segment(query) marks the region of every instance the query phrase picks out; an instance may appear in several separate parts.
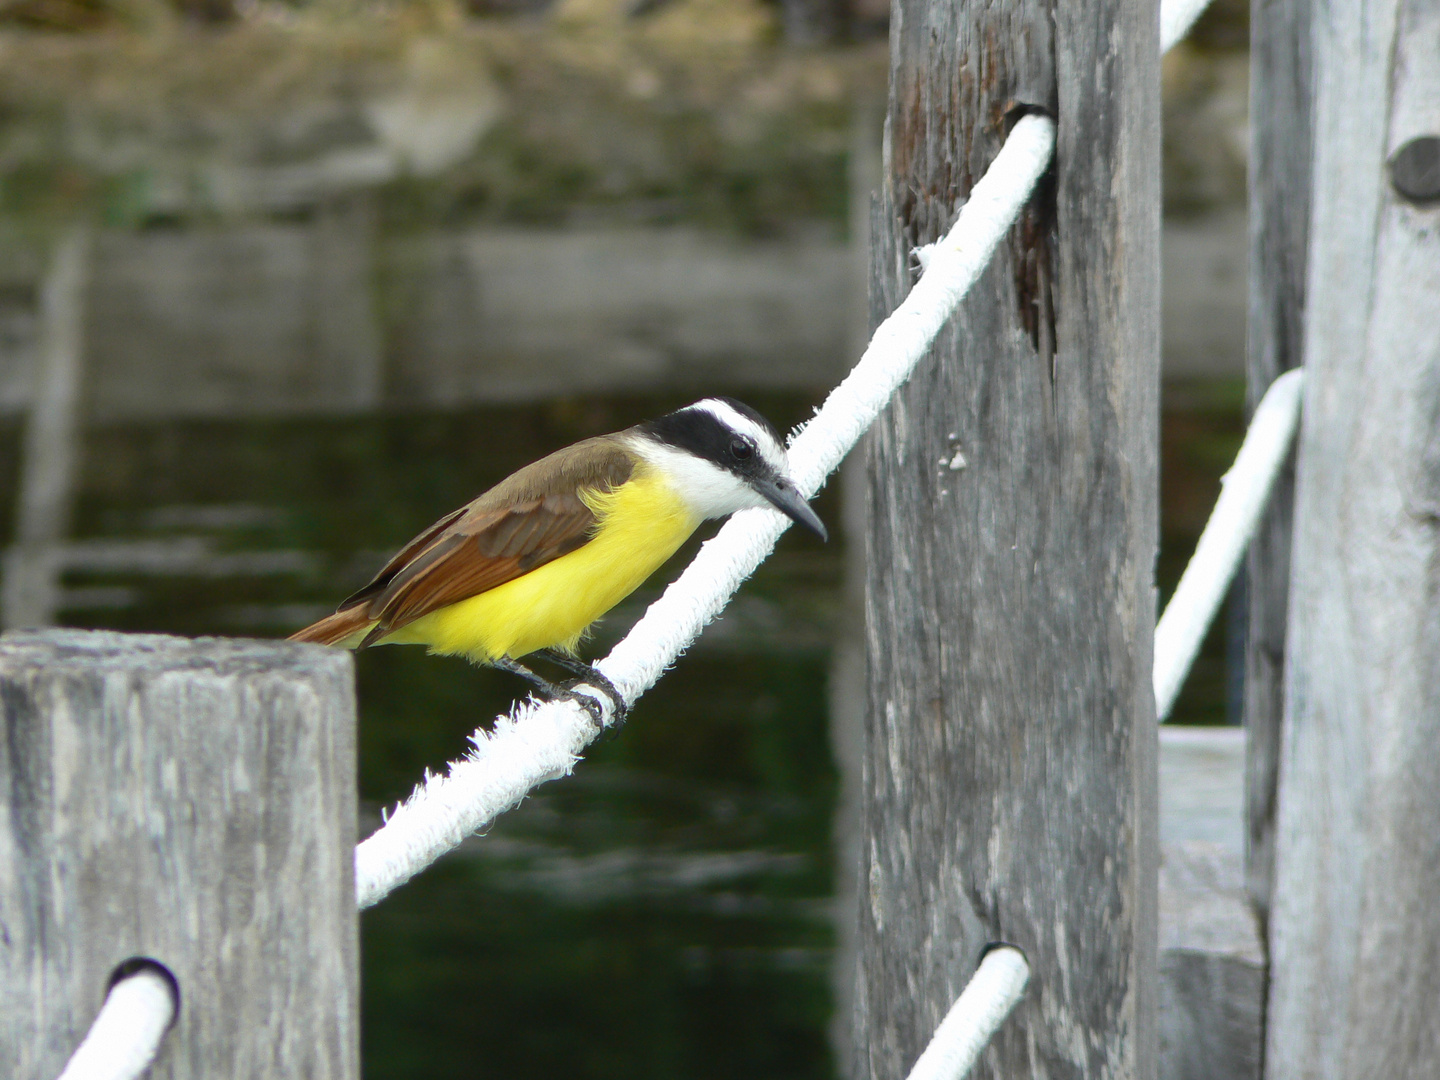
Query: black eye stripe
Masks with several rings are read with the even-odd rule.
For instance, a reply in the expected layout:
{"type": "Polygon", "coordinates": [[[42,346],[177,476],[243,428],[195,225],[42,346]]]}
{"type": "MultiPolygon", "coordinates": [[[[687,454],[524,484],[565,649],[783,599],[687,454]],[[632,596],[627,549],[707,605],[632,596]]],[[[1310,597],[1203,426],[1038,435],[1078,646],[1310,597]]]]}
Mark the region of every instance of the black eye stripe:
{"type": "MultiPolygon", "coordinates": [[[[708,410],[690,407],[638,425],[636,430],[661,443],[686,451],[742,476],[759,475],[772,469],[760,451],[758,441],[753,435],[737,430],[708,410]]],[[[778,441],[770,426],[761,419],[759,423],[762,429],[778,441]]],[[[748,419],[753,410],[745,408],[741,415],[748,419]]]]}

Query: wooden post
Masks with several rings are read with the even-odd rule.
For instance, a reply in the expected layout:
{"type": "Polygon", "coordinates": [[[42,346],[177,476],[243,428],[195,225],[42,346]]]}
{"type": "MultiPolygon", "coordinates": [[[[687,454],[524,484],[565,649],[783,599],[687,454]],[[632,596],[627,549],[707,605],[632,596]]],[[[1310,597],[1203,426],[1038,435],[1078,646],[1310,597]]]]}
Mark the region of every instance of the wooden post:
{"type": "Polygon", "coordinates": [[[862,846],[861,970],[856,1011],[857,1076],[903,1078],[992,941],[1011,941],[1026,951],[1034,975],[1026,999],[992,1044],[977,1075],[1154,1077],[1156,1065],[1156,729],[1151,667],[1157,522],[1159,180],[1158,5],[1130,0],[1017,0],[1001,5],[899,0],[894,7],[885,178],[874,229],[873,316],[890,312],[915,280],[911,247],[938,238],[1000,147],[1016,106],[1039,106],[1058,119],[1057,163],[1026,215],[872,436],[867,615],[870,672],[862,846]]]}
{"type": "Polygon", "coordinates": [[[1270,922],[1271,989],[1267,1036],[1268,1077],[1411,1077],[1440,1075],[1440,1029],[1433,1020],[1440,983],[1440,631],[1440,219],[1440,160],[1434,160],[1428,190],[1405,164],[1440,134],[1440,8],[1423,0],[1327,0],[1314,18],[1314,159],[1305,338],[1306,389],[1298,468],[1283,737],[1281,746],[1274,890],[1270,922]]]}
{"type": "MultiPolygon", "coordinates": [[[[1251,61],[1250,254],[1247,368],[1247,403],[1252,412],[1273,380],[1302,361],[1311,169],[1310,0],[1251,0],[1251,61]]],[[[1273,871],[1276,780],[1282,715],[1294,477],[1293,459],[1277,480],[1265,516],[1250,547],[1247,562],[1248,606],[1243,713],[1247,731],[1246,786],[1247,809],[1246,880],[1248,894],[1263,922],[1268,916],[1273,871]]]]}
{"type": "MultiPolygon", "coordinates": [[[[850,1073],[858,944],[860,836],[866,685],[866,654],[864,632],[866,505],[867,478],[862,450],[846,457],[839,474],[845,556],[841,587],[842,603],[833,643],[829,672],[829,736],[838,778],[832,833],[836,868],[834,905],[836,940],[832,968],[834,1003],[829,1036],[837,1063],[839,1080],[864,1080],[850,1073]]],[[[852,121],[849,182],[851,243],[856,267],[850,356],[858,360],[870,338],[868,305],[871,199],[880,185],[881,147],[884,107],[882,95],[866,91],[856,99],[852,121]]]]}
{"type": "Polygon", "coordinates": [[[59,244],[41,290],[39,330],[30,407],[25,429],[14,546],[6,553],[0,621],[7,628],[51,626],[57,612],[62,561],[60,548],[69,529],[75,467],[79,447],[84,358],[84,325],[92,243],[89,230],[81,225],[70,231],[59,244]]]}
{"type": "Polygon", "coordinates": [[[14,1080],[53,1080],[92,1023],[116,966],[138,955],[161,961],[178,981],[181,1011],[149,1076],[157,1080],[293,1077],[358,1080],[357,913],[353,872],[356,813],[353,679],[349,654],[309,646],[67,631],[13,633],[0,641],[0,1055],[14,1080]]]}

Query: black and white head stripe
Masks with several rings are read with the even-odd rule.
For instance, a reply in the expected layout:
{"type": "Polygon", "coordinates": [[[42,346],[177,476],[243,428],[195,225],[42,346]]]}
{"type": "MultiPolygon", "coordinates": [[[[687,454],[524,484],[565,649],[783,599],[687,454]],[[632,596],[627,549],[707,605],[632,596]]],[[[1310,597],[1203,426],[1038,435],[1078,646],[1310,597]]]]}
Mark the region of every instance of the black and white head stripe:
{"type": "Polygon", "coordinates": [[[771,423],[750,406],[729,397],[711,397],[639,426],[640,431],[656,441],[702,458],[741,476],[763,473],[782,475],[788,470],[788,460],[782,440],[771,423]]]}
{"type": "Polygon", "coordinates": [[[732,398],[724,397],[705,398],[689,409],[711,414],[724,425],[753,443],[761,457],[778,472],[784,472],[788,467],[788,458],[783,441],[775,428],[765,417],[749,406],[732,398]]]}
{"type": "Polygon", "coordinates": [[[823,538],[827,531],[788,475],[787,454],[776,429],[755,410],[731,398],[714,397],[635,427],[631,444],[635,452],[666,477],[674,489],[700,518],[721,517],[745,508],[772,506],[823,538]]]}

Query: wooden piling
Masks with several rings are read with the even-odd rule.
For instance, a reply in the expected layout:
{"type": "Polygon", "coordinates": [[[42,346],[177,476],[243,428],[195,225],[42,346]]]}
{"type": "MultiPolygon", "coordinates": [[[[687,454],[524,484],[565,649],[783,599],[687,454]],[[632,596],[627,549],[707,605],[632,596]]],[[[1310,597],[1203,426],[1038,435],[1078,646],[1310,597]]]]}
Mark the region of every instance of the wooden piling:
{"type": "Polygon", "coordinates": [[[33,380],[33,399],[25,425],[14,544],[6,553],[3,584],[0,588],[0,625],[7,629],[48,626],[54,623],[59,603],[60,574],[63,568],[60,547],[68,533],[75,474],[80,445],[84,374],[84,328],[92,246],[89,228],[77,225],[58,244],[40,295],[39,329],[33,380]]]}
{"type": "MultiPolygon", "coordinates": [[[[1249,224],[1250,228],[1247,402],[1251,413],[1275,378],[1302,362],[1311,177],[1311,3],[1307,0],[1251,0],[1251,150],[1249,180],[1249,224]]],[[[1243,715],[1247,732],[1246,783],[1246,877],[1248,894],[1263,922],[1268,917],[1273,872],[1276,780],[1284,699],[1284,664],[1294,492],[1294,457],[1277,479],[1270,501],[1247,557],[1247,617],[1243,715]]]]}
{"type": "Polygon", "coordinates": [[[996,153],[1018,108],[1040,107],[1058,119],[1057,162],[1021,222],[872,435],[867,628],[870,671],[862,842],[861,970],[856,1009],[857,1076],[903,1078],[992,941],[1010,941],[1025,950],[1034,973],[1028,995],[991,1045],[976,1075],[1154,1077],[1156,1065],[1156,731],[1151,669],[1158,490],[1159,55],[1157,5],[1116,0],[1015,0],[1002,6],[898,0],[892,20],[892,70],[884,184],[873,231],[872,316],[888,314],[916,279],[912,247],[938,238],[996,153]]]}
{"type": "Polygon", "coordinates": [[[0,1059],[13,1080],[54,1080],[96,1016],[117,966],[136,956],[159,960],[179,983],[180,1013],[150,1074],[153,1080],[306,1078],[358,1080],[357,914],[353,870],[356,819],[353,679],[349,654],[309,646],[70,631],[12,633],[0,641],[0,1059]]]}
{"type": "Polygon", "coordinates": [[[1427,198],[1395,167],[1422,140],[1440,136],[1440,7],[1415,0],[1330,0],[1314,20],[1314,148],[1305,333],[1305,408],[1299,448],[1270,943],[1271,974],[1266,1069],[1271,1080],[1440,1076],[1440,1030],[1434,1021],[1440,976],[1440,670],[1440,347],[1440,160],[1427,198]]]}

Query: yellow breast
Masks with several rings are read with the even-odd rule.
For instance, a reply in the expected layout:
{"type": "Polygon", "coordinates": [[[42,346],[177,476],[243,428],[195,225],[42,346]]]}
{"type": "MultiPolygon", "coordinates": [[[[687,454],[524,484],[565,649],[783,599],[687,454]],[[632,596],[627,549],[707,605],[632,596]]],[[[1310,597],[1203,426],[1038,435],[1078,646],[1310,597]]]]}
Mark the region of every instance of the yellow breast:
{"type": "Polygon", "coordinates": [[[482,664],[499,656],[520,657],[543,648],[558,648],[572,653],[585,631],[661,566],[693,532],[700,521],[679,496],[652,471],[640,464],[627,482],[611,491],[581,495],[598,520],[595,535],[586,545],[501,586],[430,613],[387,636],[382,642],[424,644],[434,653],[465,656],[482,664]]]}

